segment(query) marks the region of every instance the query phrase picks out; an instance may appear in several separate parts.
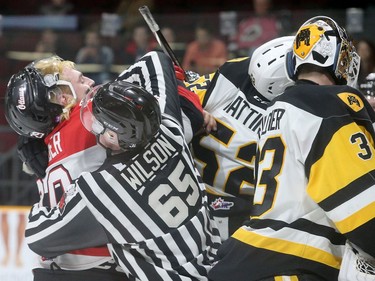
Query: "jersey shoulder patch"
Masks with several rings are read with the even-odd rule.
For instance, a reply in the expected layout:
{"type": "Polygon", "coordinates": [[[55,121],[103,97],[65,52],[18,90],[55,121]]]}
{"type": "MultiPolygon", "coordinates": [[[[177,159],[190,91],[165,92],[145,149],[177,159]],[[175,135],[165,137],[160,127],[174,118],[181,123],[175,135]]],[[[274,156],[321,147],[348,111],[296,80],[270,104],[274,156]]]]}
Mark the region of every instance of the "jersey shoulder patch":
{"type": "Polygon", "coordinates": [[[357,95],[353,93],[347,92],[342,92],[344,93],[339,93],[337,96],[349,107],[355,112],[357,112],[364,108],[364,104],[361,98],[357,95]]]}

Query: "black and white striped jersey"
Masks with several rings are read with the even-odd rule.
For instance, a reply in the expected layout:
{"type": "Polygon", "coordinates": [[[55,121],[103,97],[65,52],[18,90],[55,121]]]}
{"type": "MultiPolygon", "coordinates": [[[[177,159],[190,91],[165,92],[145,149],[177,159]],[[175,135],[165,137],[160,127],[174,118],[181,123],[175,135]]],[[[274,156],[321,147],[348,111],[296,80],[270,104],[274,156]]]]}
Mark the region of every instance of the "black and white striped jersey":
{"type": "Polygon", "coordinates": [[[202,107],[198,99],[193,92],[185,91],[179,89],[184,85],[180,80],[179,82],[178,91],[179,95],[173,106],[166,106],[166,104],[172,105],[168,100],[172,98],[167,93],[176,91],[176,78],[171,60],[163,53],[154,51],[147,54],[121,73],[116,80],[122,80],[139,85],[155,96],[158,100],[161,108],[161,112],[165,112],[166,114],[170,114],[170,110],[175,110],[174,115],[181,119],[186,140],[189,143],[196,132],[202,128],[203,124],[202,107]]]}
{"type": "Polygon", "coordinates": [[[206,280],[206,276],[213,260],[220,240],[215,225],[211,224],[204,187],[195,167],[179,124],[172,118],[168,116],[163,116],[160,132],[141,152],[125,161],[123,155],[118,155],[110,158],[105,163],[100,171],[92,173],[84,173],[77,182],[78,189],[87,206],[104,228],[109,240],[114,258],[130,276],[142,280],[206,280]]]}
{"type": "MultiPolygon", "coordinates": [[[[180,101],[176,91],[165,90],[156,83],[145,83],[139,77],[135,79],[148,90],[153,87],[158,87],[158,100],[163,113],[161,126],[159,131],[143,150],[135,154],[125,152],[108,158],[97,172],[83,173],[65,194],[57,206],[51,209],[35,205],[32,210],[26,232],[29,245],[39,249],[45,256],[51,257],[71,248],[80,244],[91,247],[93,243],[107,243],[115,260],[124,270],[131,280],[206,280],[220,242],[218,231],[210,216],[208,209],[205,188],[195,167],[183,132],[180,101]],[[64,237],[61,233],[61,229],[70,230],[69,237],[64,237]],[[99,231],[92,228],[97,226],[94,222],[99,221],[101,227],[99,231]],[[49,240],[55,238],[55,242],[49,240]]],[[[165,65],[170,71],[155,70],[155,75],[174,75],[172,64],[168,58],[169,64],[165,65]]],[[[147,60],[151,59],[155,60],[164,55],[153,52],[147,60]]],[[[119,76],[129,81],[128,71],[119,76]]],[[[152,76],[152,69],[145,74],[152,76]]],[[[138,65],[148,63],[141,60],[138,65]]],[[[176,87],[175,78],[171,83],[176,87]]]]}

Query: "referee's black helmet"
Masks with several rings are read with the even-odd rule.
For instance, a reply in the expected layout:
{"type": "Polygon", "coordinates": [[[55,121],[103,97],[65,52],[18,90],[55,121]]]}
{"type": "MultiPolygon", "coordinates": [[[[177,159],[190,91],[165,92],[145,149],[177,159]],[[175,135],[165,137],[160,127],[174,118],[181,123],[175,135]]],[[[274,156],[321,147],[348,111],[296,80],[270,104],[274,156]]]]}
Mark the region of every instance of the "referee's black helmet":
{"type": "Polygon", "coordinates": [[[157,99],[143,88],[137,85],[124,81],[116,81],[98,86],[84,98],[81,110],[81,120],[85,128],[97,135],[103,134],[108,129],[118,134],[117,135],[120,147],[124,150],[137,149],[146,145],[150,140],[159,130],[161,121],[161,111],[157,99]]]}

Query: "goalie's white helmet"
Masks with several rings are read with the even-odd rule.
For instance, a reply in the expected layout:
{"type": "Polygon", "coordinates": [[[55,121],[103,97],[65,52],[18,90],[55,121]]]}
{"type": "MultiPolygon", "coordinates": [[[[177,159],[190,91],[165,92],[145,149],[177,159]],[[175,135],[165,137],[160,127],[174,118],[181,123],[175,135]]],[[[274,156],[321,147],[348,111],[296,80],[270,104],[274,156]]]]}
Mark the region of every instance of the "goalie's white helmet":
{"type": "Polygon", "coordinates": [[[253,53],[251,58],[248,72],[253,85],[260,94],[270,101],[278,95],[282,94],[286,88],[294,83],[289,80],[285,71],[285,58],[287,51],[291,50],[294,38],[294,36],[284,36],[271,40],[257,48],[253,53]]]}
{"type": "Polygon", "coordinates": [[[331,18],[323,16],[318,16],[310,19],[303,24],[299,29],[295,37],[292,50],[287,55],[287,73],[291,80],[296,80],[298,75],[299,67],[305,64],[312,64],[326,69],[334,79],[336,83],[342,85],[346,84],[352,86],[356,85],[359,69],[360,59],[352,43],[348,38],[345,29],[341,27],[331,18]]]}

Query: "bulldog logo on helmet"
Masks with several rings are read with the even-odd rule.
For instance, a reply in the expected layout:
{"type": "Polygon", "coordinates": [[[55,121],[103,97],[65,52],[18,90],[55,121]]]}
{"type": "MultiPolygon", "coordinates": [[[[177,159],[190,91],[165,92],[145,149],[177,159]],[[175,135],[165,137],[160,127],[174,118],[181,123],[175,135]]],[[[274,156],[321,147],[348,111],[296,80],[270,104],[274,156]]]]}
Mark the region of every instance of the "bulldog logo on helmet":
{"type": "Polygon", "coordinates": [[[312,25],[308,25],[301,29],[296,36],[296,38],[294,46],[294,51],[296,55],[303,59],[307,57],[311,52],[316,45],[321,39],[325,31],[324,29],[316,24],[312,25]]]}

